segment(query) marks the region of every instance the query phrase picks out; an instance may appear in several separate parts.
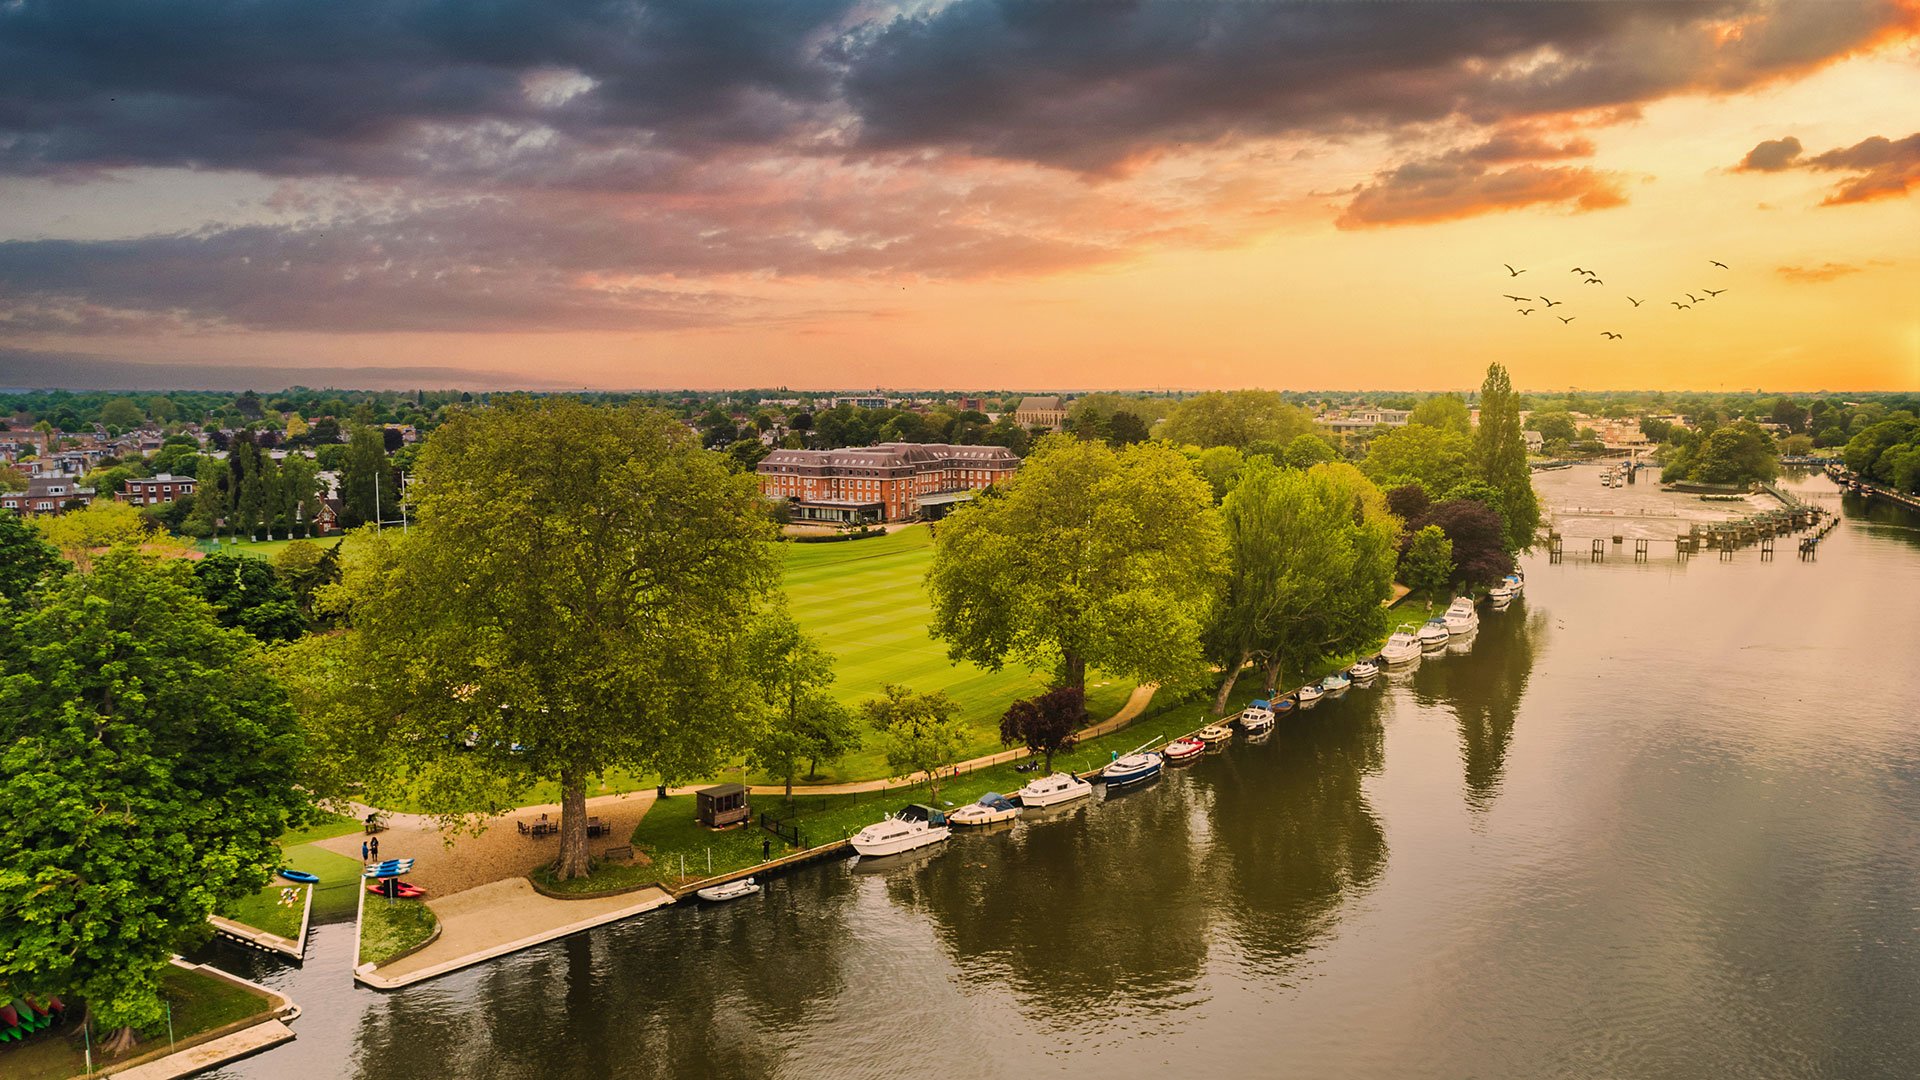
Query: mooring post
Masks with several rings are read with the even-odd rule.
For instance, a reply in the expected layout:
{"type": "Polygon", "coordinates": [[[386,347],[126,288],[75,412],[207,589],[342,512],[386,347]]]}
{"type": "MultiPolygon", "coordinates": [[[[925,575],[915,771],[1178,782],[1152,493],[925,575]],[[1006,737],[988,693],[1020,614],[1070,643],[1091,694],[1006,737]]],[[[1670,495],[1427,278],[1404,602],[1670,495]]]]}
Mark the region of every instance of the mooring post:
{"type": "Polygon", "coordinates": [[[1599,538],[1592,539],[1591,556],[1591,561],[1598,562],[1604,560],[1605,554],[1605,544],[1603,540],[1599,538]]]}

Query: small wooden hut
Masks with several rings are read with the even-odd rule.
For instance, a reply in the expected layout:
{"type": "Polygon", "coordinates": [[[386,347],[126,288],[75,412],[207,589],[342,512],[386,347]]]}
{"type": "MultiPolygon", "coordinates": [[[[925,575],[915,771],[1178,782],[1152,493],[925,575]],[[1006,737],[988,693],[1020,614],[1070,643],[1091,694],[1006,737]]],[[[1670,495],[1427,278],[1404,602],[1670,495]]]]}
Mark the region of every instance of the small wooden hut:
{"type": "Polygon", "coordinates": [[[697,819],[701,824],[710,828],[720,828],[747,821],[751,816],[747,789],[740,784],[731,783],[714,786],[696,791],[697,809],[697,819]]]}

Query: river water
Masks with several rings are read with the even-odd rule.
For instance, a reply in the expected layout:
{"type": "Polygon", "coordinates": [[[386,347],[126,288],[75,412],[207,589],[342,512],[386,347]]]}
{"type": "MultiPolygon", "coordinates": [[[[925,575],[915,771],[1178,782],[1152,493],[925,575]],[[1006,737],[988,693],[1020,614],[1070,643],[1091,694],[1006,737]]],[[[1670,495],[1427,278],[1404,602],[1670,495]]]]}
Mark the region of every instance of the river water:
{"type": "MultiPolygon", "coordinates": [[[[321,928],[302,968],[215,946],[218,963],[289,991],[304,1008],[295,1043],[226,1068],[216,1076],[365,1078],[856,1077],[1221,1074],[1383,1078],[1915,1077],[1920,1058],[1920,517],[1848,499],[1848,518],[1811,561],[1744,550],[1733,559],[1530,558],[1525,600],[1483,617],[1474,645],[1305,712],[1263,745],[1233,744],[1144,789],[991,835],[959,836],[927,860],[862,873],[836,861],[777,878],[762,895],[721,907],[684,904],[389,995],[350,986],[351,925],[321,928]]],[[[1809,499],[1842,505],[1824,479],[1793,482],[1809,499]]]]}

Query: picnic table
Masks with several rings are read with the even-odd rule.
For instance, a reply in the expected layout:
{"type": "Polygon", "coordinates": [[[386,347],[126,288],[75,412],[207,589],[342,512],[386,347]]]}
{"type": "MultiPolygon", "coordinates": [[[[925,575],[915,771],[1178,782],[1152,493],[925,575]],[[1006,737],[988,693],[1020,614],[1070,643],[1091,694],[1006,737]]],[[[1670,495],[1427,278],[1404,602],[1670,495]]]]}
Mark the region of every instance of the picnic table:
{"type": "Polygon", "coordinates": [[[605,824],[597,817],[589,817],[587,827],[588,837],[595,837],[610,833],[610,827],[605,824]]]}

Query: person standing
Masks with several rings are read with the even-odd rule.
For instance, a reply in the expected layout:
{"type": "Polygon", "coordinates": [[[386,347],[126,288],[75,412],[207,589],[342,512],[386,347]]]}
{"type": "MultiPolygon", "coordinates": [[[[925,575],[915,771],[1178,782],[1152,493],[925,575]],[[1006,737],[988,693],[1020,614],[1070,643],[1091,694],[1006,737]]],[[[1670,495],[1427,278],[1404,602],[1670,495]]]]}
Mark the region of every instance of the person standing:
{"type": "Polygon", "coordinates": [[[770,861],[770,838],[763,838],[763,855],[762,859],[763,863],[770,861]]]}
{"type": "Polygon", "coordinates": [[[379,857],[379,843],[377,835],[368,841],[368,844],[372,860],[378,861],[379,857]]]}
{"type": "Polygon", "coordinates": [[[369,842],[363,839],[362,850],[362,860],[364,864],[369,861],[369,842]]]}

